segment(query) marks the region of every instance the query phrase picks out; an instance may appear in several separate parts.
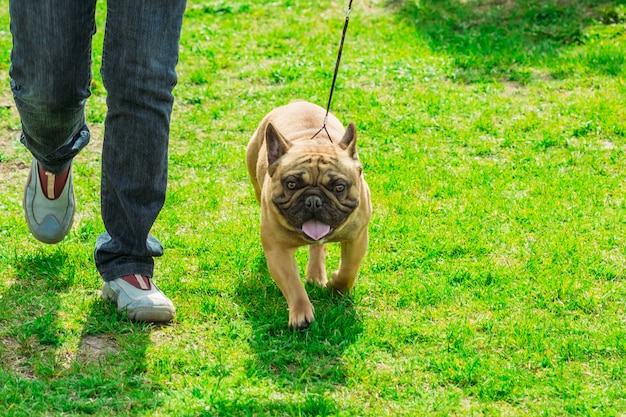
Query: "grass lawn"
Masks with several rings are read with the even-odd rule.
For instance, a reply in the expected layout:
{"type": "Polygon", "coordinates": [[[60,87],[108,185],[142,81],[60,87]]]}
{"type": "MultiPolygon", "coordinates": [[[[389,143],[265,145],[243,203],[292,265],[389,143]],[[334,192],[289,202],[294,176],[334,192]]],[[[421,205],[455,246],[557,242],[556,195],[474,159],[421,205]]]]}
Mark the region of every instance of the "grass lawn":
{"type": "MultiPolygon", "coordinates": [[[[103,230],[99,209],[99,164],[106,95],[99,74],[105,3],[98,5],[98,32],[94,39],[94,79],[87,114],[94,141],[76,158],[74,176],[79,211],[68,239],[56,246],[41,245],[29,235],[20,204],[31,157],[19,142],[20,123],[8,87],[10,44],[8,0],[0,2],[0,157],[0,415],[267,416],[625,416],[626,412],[626,0],[371,0],[354,2],[332,110],[343,122],[356,122],[360,154],[373,197],[374,215],[370,227],[370,247],[353,292],[343,298],[321,288],[308,287],[318,320],[304,332],[288,330],[286,302],[267,271],[258,233],[259,211],[244,165],[245,144],[266,112],[293,99],[306,99],[325,106],[347,6],[340,1],[261,0],[232,2],[189,0],[181,45],[170,153],[170,182],[167,203],[153,230],[167,250],[157,261],[157,281],[178,307],[176,320],[169,326],[133,324],[100,298],[101,281],[91,259],[95,239],[103,230]]],[[[338,249],[331,248],[329,270],[338,262],[338,249]]],[[[304,268],[305,251],[298,254],[304,268]]]]}

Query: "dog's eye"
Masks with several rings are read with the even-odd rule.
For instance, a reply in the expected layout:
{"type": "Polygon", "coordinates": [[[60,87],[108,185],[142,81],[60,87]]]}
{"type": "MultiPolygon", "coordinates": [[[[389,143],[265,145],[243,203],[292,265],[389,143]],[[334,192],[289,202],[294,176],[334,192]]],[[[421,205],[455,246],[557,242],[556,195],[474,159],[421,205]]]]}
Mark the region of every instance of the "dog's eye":
{"type": "Polygon", "coordinates": [[[334,190],[336,193],[340,193],[344,192],[346,188],[345,184],[340,183],[335,185],[334,190]]]}
{"type": "Polygon", "coordinates": [[[291,190],[295,190],[297,187],[297,185],[295,181],[287,181],[286,184],[287,189],[291,190]]]}

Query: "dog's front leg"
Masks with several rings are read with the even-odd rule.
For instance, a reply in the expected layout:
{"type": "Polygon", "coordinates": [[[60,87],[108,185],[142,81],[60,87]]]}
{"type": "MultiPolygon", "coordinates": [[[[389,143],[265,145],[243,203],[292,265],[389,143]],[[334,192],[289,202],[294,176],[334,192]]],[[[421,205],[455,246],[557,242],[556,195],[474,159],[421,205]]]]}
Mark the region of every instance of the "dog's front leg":
{"type": "Polygon", "coordinates": [[[339,269],[333,273],[329,285],[333,288],[341,293],[347,293],[353,286],[357,277],[358,271],[361,263],[367,251],[368,245],[368,237],[367,228],[364,229],[354,240],[341,242],[341,259],[339,269]]]}
{"type": "Polygon", "coordinates": [[[289,327],[297,329],[303,329],[308,327],[314,320],[314,309],[309,299],[305,289],[300,279],[298,267],[295,258],[295,249],[273,248],[267,246],[264,248],[268,267],[270,274],[280,289],[287,301],[289,310],[289,327]]]}

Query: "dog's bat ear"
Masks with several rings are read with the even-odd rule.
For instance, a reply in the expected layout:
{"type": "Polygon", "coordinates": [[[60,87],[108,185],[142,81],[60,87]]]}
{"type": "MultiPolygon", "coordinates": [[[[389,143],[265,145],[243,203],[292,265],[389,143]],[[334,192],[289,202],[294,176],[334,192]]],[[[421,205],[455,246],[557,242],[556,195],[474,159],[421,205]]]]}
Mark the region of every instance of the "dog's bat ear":
{"type": "Polygon", "coordinates": [[[265,138],[268,160],[268,171],[271,177],[274,172],[273,164],[284,155],[290,147],[289,143],[285,139],[276,129],[270,121],[267,125],[265,133],[265,138]]]}
{"type": "Polygon", "coordinates": [[[347,150],[348,154],[354,159],[359,160],[356,148],[356,130],[355,126],[352,121],[348,126],[344,135],[339,144],[342,149],[347,150]]]}

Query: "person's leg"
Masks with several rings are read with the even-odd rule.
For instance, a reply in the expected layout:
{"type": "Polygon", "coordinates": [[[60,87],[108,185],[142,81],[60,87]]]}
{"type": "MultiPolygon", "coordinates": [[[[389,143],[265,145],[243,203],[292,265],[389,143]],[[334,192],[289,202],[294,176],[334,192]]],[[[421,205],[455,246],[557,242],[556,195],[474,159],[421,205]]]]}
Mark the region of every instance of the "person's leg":
{"type": "Polygon", "coordinates": [[[95,27],[95,0],[10,0],[11,31],[13,42],[10,67],[11,86],[23,129],[21,141],[30,151],[34,158],[24,197],[24,207],[27,221],[34,236],[47,243],[57,243],[68,233],[72,223],[74,204],[69,170],[73,158],[89,141],[89,132],[85,124],[84,105],[90,94],[91,68],[91,42],[95,27]]]}
{"type": "MultiPolygon", "coordinates": [[[[110,290],[121,282],[120,277],[129,277],[128,281],[141,290],[143,281],[138,283],[137,278],[153,276],[154,257],[162,255],[163,249],[160,243],[149,233],[164,203],[167,181],[168,144],[173,98],[172,92],[177,80],[175,69],[178,59],[179,38],[185,6],[185,0],[108,0],[107,20],[101,74],[108,93],[102,160],[102,215],[106,230],[97,240],[94,255],[97,267],[106,284],[103,291],[108,298],[116,298],[110,290]]],[[[119,297],[117,307],[123,307],[119,297]]],[[[145,285],[152,286],[147,280],[145,285]]]]}

